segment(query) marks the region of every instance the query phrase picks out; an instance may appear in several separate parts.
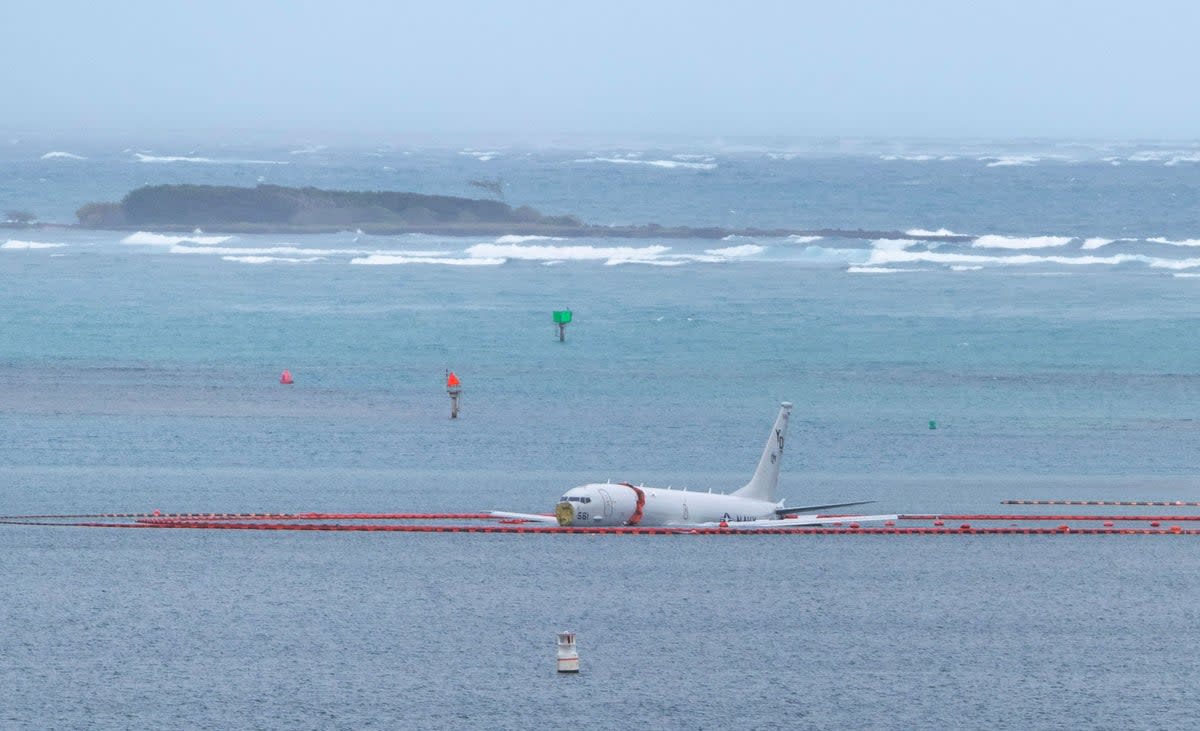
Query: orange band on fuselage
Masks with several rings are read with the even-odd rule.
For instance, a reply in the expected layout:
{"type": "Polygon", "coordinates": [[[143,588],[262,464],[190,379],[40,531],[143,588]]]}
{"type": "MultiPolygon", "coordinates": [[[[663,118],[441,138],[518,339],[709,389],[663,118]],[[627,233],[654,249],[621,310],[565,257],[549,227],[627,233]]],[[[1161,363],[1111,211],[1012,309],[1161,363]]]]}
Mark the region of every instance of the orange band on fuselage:
{"type": "Polygon", "coordinates": [[[643,490],[628,483],[618,483],[634,490],[636,497],[636,506],[634,512],[626,522],[626,526],[635,526],[639,524],[642,519],[645,505],[645,494],[643,490]]]}

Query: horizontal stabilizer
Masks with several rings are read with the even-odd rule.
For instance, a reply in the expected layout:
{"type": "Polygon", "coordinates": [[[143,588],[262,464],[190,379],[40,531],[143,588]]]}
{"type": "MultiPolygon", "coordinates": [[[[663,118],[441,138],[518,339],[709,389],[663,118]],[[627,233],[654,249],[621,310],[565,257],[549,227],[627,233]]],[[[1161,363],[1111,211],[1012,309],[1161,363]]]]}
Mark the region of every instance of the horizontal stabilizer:
{"type": "Polygon", "coordinates": [[[557,524],[558,521],[555,515],[532,514],[498,511],[489,511],[489,515],[495,518],[510,520],[523,520],[533,522],[552,524],[557,524]]]}
{"type": "Polygon", "coordinates": [[[774,511],[777,515],[782,515],[808,513],[815,511],[835,508],[846,507],[869,504],[877,501],[869,500],[867,501],[862,501],[833,504],[813,505],[779,508],[774,511]]]}

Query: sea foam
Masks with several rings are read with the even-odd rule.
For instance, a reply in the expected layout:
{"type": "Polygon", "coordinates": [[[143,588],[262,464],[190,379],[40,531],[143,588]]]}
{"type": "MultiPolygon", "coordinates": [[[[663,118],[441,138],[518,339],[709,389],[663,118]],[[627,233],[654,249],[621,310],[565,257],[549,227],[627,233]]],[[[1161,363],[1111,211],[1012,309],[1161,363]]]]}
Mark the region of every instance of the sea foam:
{"type": "Polygon", "coordinates": [[[1110,244],[1114,242],[1114,239],[1109,239],[1097,237],[1087,238],[1080,247],[1083,250],[1094,250],[1110,244]]]}

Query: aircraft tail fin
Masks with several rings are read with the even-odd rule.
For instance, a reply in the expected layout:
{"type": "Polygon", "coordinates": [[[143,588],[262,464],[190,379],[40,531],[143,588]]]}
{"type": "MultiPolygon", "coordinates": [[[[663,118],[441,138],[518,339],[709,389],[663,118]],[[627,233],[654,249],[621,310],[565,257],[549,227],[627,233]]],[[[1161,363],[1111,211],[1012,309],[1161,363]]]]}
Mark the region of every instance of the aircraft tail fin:
{"type": "Polygon", "coordinates": [[[772,429],[753,477],[746,485],[733,493],[733,495],[745,498],[777,502],[778,481],[789,416],[792,406],[791,402],[783,402],[778,416],[772,429]]]}

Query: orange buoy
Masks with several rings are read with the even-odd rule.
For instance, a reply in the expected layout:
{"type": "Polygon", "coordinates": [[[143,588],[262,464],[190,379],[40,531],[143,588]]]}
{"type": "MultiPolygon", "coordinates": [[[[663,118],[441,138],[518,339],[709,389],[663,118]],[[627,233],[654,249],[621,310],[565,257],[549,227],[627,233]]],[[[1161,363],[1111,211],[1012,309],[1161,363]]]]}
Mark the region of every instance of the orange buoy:
{"type": "Polygon", "coordinates": [[[280,384],[287,385],[293,385],[293,378],[289,370],[285,369],[282,373],[280,379],[280,384]]]}
{"type": "Polygon", "coordinates": [[[447,377],[447,388],[456,388],[461,386],[460,380],[454,372],[450,372],[447,377]]]}
{"type": "Polygon", "coordinates": [[[728,522],[724,520],[721,520],[718,524],[720,528],[728,528],[729,526],[728,522]]]}
{"type": "Polygon", "coordinates": [[[1174,525],[1170,527],[1170,532],[1173,534],[1179,534],[1182,532],[1182,528],[1178,525],[1174,525]]]}
{"type": "Polygon", "coordinates": [[[1065,524],[1060,524],[1057,528],[1058,531],[1063,532],[1069,532],[1070,530],[1069,525],[1065,524]]]}

